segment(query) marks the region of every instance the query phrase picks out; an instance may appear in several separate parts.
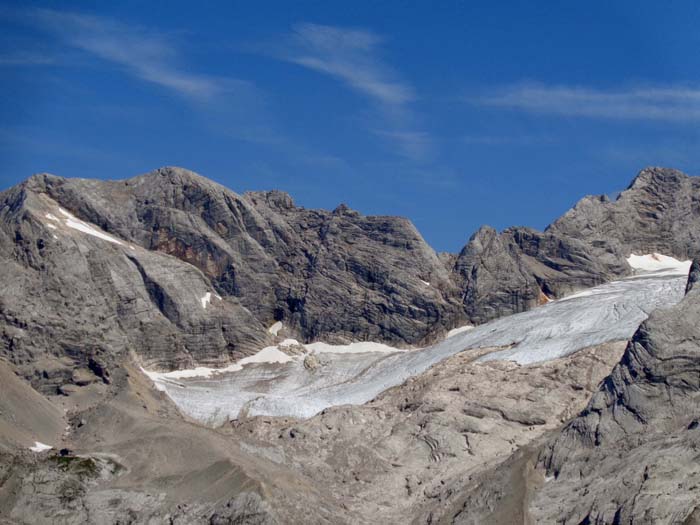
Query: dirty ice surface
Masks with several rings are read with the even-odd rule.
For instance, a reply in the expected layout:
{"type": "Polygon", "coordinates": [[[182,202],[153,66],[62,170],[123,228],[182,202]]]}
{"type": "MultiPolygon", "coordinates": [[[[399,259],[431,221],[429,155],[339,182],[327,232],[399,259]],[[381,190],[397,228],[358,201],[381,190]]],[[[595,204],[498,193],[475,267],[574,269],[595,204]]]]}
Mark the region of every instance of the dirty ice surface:
{"type": "Polygon", "coordinates": [[[244,414],[309,417],[330,406],[365,403],[388,388],[402,383],[448,357],[464,350],[482,348],[503,348],[485,356],[481,360],[512,360],[524,365],[562,357],[581,349],[607,342],[629,339],[640,324],[652,310],[677,304],[683,296],[687,277],[687,265],[670,262],[652,272],[639,269],[637,274],[629,278],[605,284],[522,313],[509,316],[459,332],[434,345],[419,350],[390,352],[386,351],[323,353],[324,343],[306,345],[307,352],[316,352],[320,367],[305,366],[304,355],[287,355],[285,362],[270,363],[271,359],[252,356],[247,363],[240,362],[226,370],[187,378],[187,370],[168,374],[183,374],[180,379],[149,374],[159,388],[165,391],[185,414],[205,424],[218,425],[244,414]]]}

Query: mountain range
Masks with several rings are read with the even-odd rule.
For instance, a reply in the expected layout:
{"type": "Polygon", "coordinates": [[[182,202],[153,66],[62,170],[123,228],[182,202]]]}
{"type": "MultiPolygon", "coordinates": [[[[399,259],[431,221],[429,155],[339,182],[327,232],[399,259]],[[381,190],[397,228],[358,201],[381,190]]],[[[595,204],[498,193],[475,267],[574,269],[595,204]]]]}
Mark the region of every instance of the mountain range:
{"type": "Polygon", "coordinates": [[[700,263],[700,179],[669,168],[644,168],[618,197],[588,196],[545,229],[480,227],[458,254],[436,253],[406,218],[362,215],[342,204],[332,211],[304,209],[282,191],[236,193],[189,170],[167,167],[123,181],[74,179],[39,173],[0,194],[0,371],[3,386],[0,407],[0,523],[595,523],[700,523],[700,404],[700,263]],[[343,384],[355,395],[376,376],[371,395],[328,402],[298,418],[279,410],[264,410],[278,395],[287,405],[329,398],[343,384]],[[204,420],[195,416],[220,390],[247,380],[247,386],[218,401],[216,416],[204,420]],[[534,338],[503,339],[507,330],[518,330],[562,351],[534,354],[534,338]],[[687,275],[687,265],[664,274],[664,260],[695,261],[687,275]],[[230,412],[246,388],[256,405],[230,412]],[[636,255],[659,262],[661,271],[631,264],[636,255]],[[203,395],[188,409],[190,387],[203,395]],[[341,350],[370,342],[353,355],[341,350]],[[215,370],[198,380],[195,369],[215,370]],[[540,357],[517,358],[522,350],[540,357]]]}

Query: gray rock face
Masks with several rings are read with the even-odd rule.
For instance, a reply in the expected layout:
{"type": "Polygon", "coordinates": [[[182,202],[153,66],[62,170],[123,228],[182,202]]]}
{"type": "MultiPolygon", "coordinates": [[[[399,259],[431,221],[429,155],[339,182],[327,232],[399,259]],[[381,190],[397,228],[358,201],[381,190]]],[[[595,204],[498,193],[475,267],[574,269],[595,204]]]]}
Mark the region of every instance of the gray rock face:
{"type": "Polygon", "coordinates": [[[475,323],[482,323],[501,316],[528,310],[553,298],[560,297],[578,289],[595,286],[630,271],[622,256],[612,259],[594,256],[589,246],[576,238],[540,232],[527,228],[510,228],[499,234],[491,227],[482,227],[470,240],[457,258],[454,267],[454,272],[461,287],[464,291],[463,304],[468,317],[475,323]]]}
{"type": "Polygon", "coordinates": [[[0,195],[0,258],[5,269],[0,307],[0,353],[49,391],[71,381],[73,368],[90,368],[107,377],[110,366],[128,352],[135,351],[149,367],[176,368],[198,364],[219,366],[266,346],[272,339],[266,328],[281,319],[289,333],[303,340],[378,340],[406,346],[426,342],[462,321],[464,316],[450,273],[408,220],[390,217],[364,217],[342,205],[332,212],[298,209],[287,194],[275,191],[239,195],[193,173],[179,168],[165,168],[125,181],[81,180],[39,175],[0,195]]]}
{"type": "Polygon", "coordinates": [[[72,382],[74,368],[88,369],[108,383],[110,367],[126,353],[136,352],[146,366],[168,369],[199,365],[222,366],[272,342],[266,328],[282,320],[287,333],[305,342],[322,339],[327,341],[376,340],[399,346],[424,345],[464,322],[478,323],[528,309],[549,299],[629,273],[625,258],[631,252],[659,251],[682,258],[699,250],[698,227],[699,182],[673,170],[645,169],[616,202],[588,197],[544,232],[514,227],[499,234],[487,226],[478,231],[458,256],[435,253],[406,218],[363,216],[342,205],[332,212],[296,207],[289,195],[278,191],[248,193],[242,196],[182,168],[164,168],[124,181],[81,180],[39,174],[0,195],[0,260],[5,268],[0,306],[0,353],[48,392],[72,382]]]}
{"type": "Polygon", "coordinates": [[[165,168],[127,181],[109,182],[42,177],[41,182],[48,195],[80,214],[86,220],[150,250],[167,253],[198,268],[222,296],[233,297],[266,326],[281,319],[305,341],[332,336],[338,339],[374,339],[415,345],[430,338],[437,327],[449,328],[460,314],[454,285],[435,254],[408,220],[394,217],[364,217],[342,205],[332,212],[297,208],[287,194],[277,191],[250,193],[242,196],[191,172],[178,168],[165,168]]]}
{"type": "Polygon", "coordinates": [[[700,262],[696,259],[694,259],[690,267],[688,279],[686,287],[686,294],[688,294],[697,284],[700,279],[700,262]]]}
{"type": "Polygon", "coordinates": [[[591,245],[595,254],[624,252],[651,253],[656,252],[687,259],[698,257],[700,249],[700,177],[690,177],[679,171],[665,168],[648,168],[641,171],[626,190],[614,201],[601,197],[585,197],[572,209],[548,227],[547,232],[579,238],[591,245]]]}
{"type": "Polygon", "coordinates": [[[137,351],[146,365],[168,367],[190,365],[196,362],[224,363],[260,347],[269,339],[260,323],[236,298],[215,299],[204,309],[201,298],[214,291],[208,278],[194,266],[169,255],[144,249],[124,239],[112,242],[77,229],[90,226],[62,214],[63,206],[35,188],[36,179],[0,195],[0,259],[3,265],[2,292],[0,299],[0,355],[19,367],[34,385],[48,392],[73,381],[74,370],[83,368],[91,371],[105,383],[110,383],[109,369],[129,352],[137,351]]]}
{"type": "MultiPolygon", "coordinates": [[[[372,524],[379,523],[441,523],[439,516],[457,512],[463,501],[457,487],[471,487],[472,478],[489,469],[519,448],[528,446],[547,432],[551,432],[579,411],[600,381],[612,368],[624,349],[624,343],[612,343],[581,351],[571,356],[536,365],[522,367],[512,362],[477,362],[477,358],[494,349],[470,350],[453,356],[401,385],[386,391],[368,404],[332,407],[307,420],[269,417],[257,417],[237,421],[234,430],[235,441],[243,444],[252,457],[272,457],[313,481],[319,491],[342,503],[343,512],[334,516],[334,523],[372,524]]],[[[489,523],[519,523],[517,516],[523,511],[514,505],[502,508],[501,519],[489,523]]],[[[501,486],[504,494],[519,490],[515,483],[501,486]]],[[[486,523],[483,513],[473,523],[486,523]]]]}
{"type": "MultiPolygon", "coordinates": [[[[282,192],[251,193],[241,196],[183,169],[167,168],[125,181],[74,180],[42,175],[0,194],[0,355],[5,386],[0,421],[14,426],[0,429],[0,523],[164,521],[176,523],[364,523],[387,522],[696,523],[700,517],[698,449],[700,445],[700,327],[700,263],[693,264],[684,302],[672,309],[655,313],[642,325],[611,374],[622,347],[616,344],[583,350],[565,358],[530,366],[473,360],[494,348],[453,356],[360,406],[338,406],[305,421],[282,418],[243,418],[221,429],[206,429],[184,420],[138,369],[139,365],[164,368],[225,365],[274,341],[266,328],[278,319],[298,339],[372,339],[401,344],[421,344],[467,319],[478,322],[529,308],[547,299],[628,273],[626,255],[656,251],[682,258],[697,252],[697,180],[671,170],[646,169],[617,201],[588,197],[543,233],[526,228],[480,229],[458,256],[434,253],[406,219],[363,216],[342,205],[332,212],[300,209],[282,192]],[[32,440],[45,441],[70,452],[29,453],[32,440]],[[45,395],[30,390],[22,377],[45,395]],[[561,432],[558,427],[579,413],[561,432]]],[[[307,373],[319,373],[327,364],[323,358],[304,362],[307,373]]]]}
{"type": "Polygon", "coordinates": [[[553,223],[543,232],[521,227],[507,229],[499,234],[490,227],[483,227],[471,238],[454,263],[453,272],[461,289],[465,311],[472,321],[479,323],[501,316],[526,310],[540,303],[547,297],[560,297],[575,290],[600,284],[611,279],[628,275],[630,270],[625,260],[631,253],[644,254],[656,252],[684,259],[700,255],[700,178],[688,176],[676,170],[661,168],[648,168],[641,171],[629,187],[614,202],[605,196],[588,196],[579,201],[576,206],[553,223]]]}
{"type": "Polygon", "coordinates": [[[531,505],[533,514],[546,523],[552,521],[556,515],[561,523],[692,523],[687,519],[700,508],[700,494],[696,491],[700,480],[700,466],[697,461],[697,451],[700,446],[700,329],[700,289],[693,287],[700,265],[695,261],[686,297],[678,306],[655,312],[644,322],[628,345],[621,360],[581,414],[570,422],[541,454],[541,463],[557,478],[542,488],[531,505]]]}

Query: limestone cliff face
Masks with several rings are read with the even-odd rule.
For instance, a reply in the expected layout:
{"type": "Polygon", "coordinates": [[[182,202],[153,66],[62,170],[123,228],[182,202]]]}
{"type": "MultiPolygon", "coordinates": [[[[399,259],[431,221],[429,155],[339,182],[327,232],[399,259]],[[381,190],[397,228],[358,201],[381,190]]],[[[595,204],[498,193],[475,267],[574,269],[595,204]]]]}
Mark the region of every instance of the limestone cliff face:
{"type": "Polygon", "coordinates": [[[549,297],[559,297],[577,290],[630,274],[630,269],[625,260],[631,254],[660,253],[686,259],[700,256],[700,177],[690,177],[676,170],[663,168],[648,168],[641,171],[628,188],[614,202],[605,196],[587,196],[542,232],[522,227],[508,228],[499,234],[490,227],[482,227],[471,239],[454,262],[453,273],[462,291],[463,304],[468,317],[475,322],[483,322],[504,315],[526,310],[536,305],[543,294],[549,297]]]}
{"type": "Polygon", "coordinates": [[[546,523],[554,516],[565,517],[565,523],[696,523],[700,516],[700,497],[697,492],[700,475],[697,454],[700,441],[700,289],[694,286],[700,273],[700,265],[696,259],[692,266],[686,298],[675,307],[656,311],[640,327],[628,345],[620,362],[603,382],[584,410],[555,437],[541,454],[540,461],[556,479],[545,485],[534,500],[532,513],[546,523]]]}
{"type": "Polygon", "coordinates": [[[0,256],[4,268],[0,315],[2,325],[0,353],[50,390],[69,380],[74,366],[106,369],[120,354],[135,351],[146,365],[173,368],[201,364],[218,366],[263,347],[272,339],[266,328],[280,319],[290,334],[305,340],[383,340],[399,345],[423,344],[463,321],[464,315],[450,273],[408,220],[394,217],[364,217],[342,205],[332,212],[297,208],[287,194],[275,191],[240,195],[191,172],[177,168],[165,168],[125,181],[79,180],[40,174],[0,195],[0,256]]]}
{"type": "Polygon", "coordinates": [[[0,259],[2,263],[2,293],[0,297],[0,355],[16,365],[33,384],[48,392],[70,381],[75,369],[90,369],[109,383],[109,369],[129,352],[137,352],[146,365],[171,368],[201,363],[221,364],[259,348],[269,338],[259,320],[234,297],[217,299],[210,279],[196,267],[170,255],[146,249],[122,237],[111,235],[70,214],[68,206],[37,189],[35,179],[0,195],[0,259]],[[202,301],[208,293],[211,301],[205,306],[202,301]]]}
{"type": "Polygon", "coordinates": [[[361,406],[334,407],[304,422],[261,417],[240,421],[226,431],[210,431],[184,421],[138,370],[138,365],[167,369],[200,365],[221,366],[274,342],[267,327],[281,319],[286,333],[302,340],[379,340],[401,345],[420,345],[467,321],[480,322],[528,309],[543,301],[630,273],[625,257],[655,251],[681,258],[699,255],[700,180],[666,169],[645,169],[617,200],[588,196],[544,232],[515,226],[500,233],[482,227],[458,255],[435,253],[406,218],[366,217],[342,205],[331,212],[296,207],[289,195],[277,191],[236,194],[185,169],[165,168],[125,181],[77,180],[40,174],[0,194],[0,366],[6,385],[0,391],[4,436],[24,445],[36,439],[95,455],[33,457],[25,450],[5,454],[0,462],[0,519],[34,521],[38,508],[47,521],[68,508],[75,522],[156,519],[190,522],[274,521],[273,513],[289,522],[372,522],[402,518],[431,523],[700,523],[700,323],[700,262],[693,263],[684,300],[674,308],[654,312],[638,330],[616,366],[618,345],[587,349],[560,360],[534,366],[472,361],[477,355],[456,355],[361,406]],[[120,467],[107,457],[125,461],[118,486],[109,484],[120,467]],[[65,394],[43,398],[23,382],[26,378],[41,394],[65,394]],[[67,472],[67,461],[86,468],[67,472]],[[37,493],[35,479],[45,484],[37,493]]]}
{"type": "Polygon", "coordinates": [[[147,366],[174,368],[195,365],[223,365],[270,342],[267,326],[282,320],[288,333],[304,341],[323,339],[328,341],[375,340],[402,346],[426,344],[464,322],[478,323],[531,308],[547,300],[627,274],[630,270],[624,259],[631,252],[658,251],[681,257],[700,251],[698,202],[700,190],[699,180],[672,170],[652,169],[643,171],[615,203],[603,198],[586,198],[544,232],[518,227],[498,233],[490,227],[481,228],[458,255],[435,254],[408,220],[396,217],[364,216],[342,205],[332,211],[304,209],[295,205],[288,194],[278,191],[238,194],[182,168],[165,168],[123,181],[69,179],[43,174],[0,194],[0,259],[4,268],[0,306],[0,353],[49,389],[68,381],[74,364],[104,372],[117,355],[134,351],[147,366]]]}
{"type": "Polygon", "coordinates": [[[430,337],[436,327],[448,328],[460,314],[455,286],[433,251],[408,220],[396,217],[366,217],[341,205],[332,212],[297,208],[288,194],[278,191],[250,193],[240,196],[218,184],[181,168],[165,168],[127,181],[110,182],[42,177],[39,188],[86,220],[150,251],[167,253],[199,269],[222,296],[234,297],[265,325],[281,320],[305,340],[332,336],[342,339],[378,339],[404,344],[417,344],[430,337]]]}
{"type": "Polygon", "coordinates": [[[599,197],[586,197],[548,228],[547,232],[578,238],[587,242],[598,256],[606,254],[637,252],[642,253],[662,253],[684,259],[696,258],[700,253],[700,177],[690,177],[677,170],[662,168],[648,168],[641,171],[626,190],[614,201],[599,197]]]}
{"type": "Polygon", "coordinates": [[[595,286],[629,271],[629,267],[621,256],[609,261],[596,258],[587,244],[575,238],[541,232],[528,228],[510,228],[499,234],[491,227],[482,227],[471,239],[458,256],[454,266],[455,277],[463,292],[463,305],[468,316],[474,323],[482,323],[502,316],[527,310],[551,298],[560,297],[579,289],[595,286]]]}

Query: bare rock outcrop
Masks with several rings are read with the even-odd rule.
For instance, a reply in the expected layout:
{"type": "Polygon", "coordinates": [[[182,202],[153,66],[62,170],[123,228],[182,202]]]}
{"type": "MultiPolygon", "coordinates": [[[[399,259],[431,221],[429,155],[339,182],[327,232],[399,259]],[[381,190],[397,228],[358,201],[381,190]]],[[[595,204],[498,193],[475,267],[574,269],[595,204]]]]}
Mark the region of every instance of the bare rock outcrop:
{"type": "Polygon", "coordinates": [[[483,227],[473,236],[454,262],[453,272],[462,292],[462,301],[468,317],[475,323],[487,321],[497,317],[530,309],[546,297],[557,298],[576,290],[597,285],[612,279],[628,275],[631,271],[625,260],[631,254],[663,253],[684,260],[700,255],[700,178],[688,176],[679,171],[665,168],[648,168],[641,171],[628,188],[612,201],[606,195],[584,197],[570,210],[541,232],[523,227],[508,228],[499,234],[490,227],[483,227]]]}
{"type": "MultiPolygon", "coordinates": [[[[276,341],[267,327],[282,320],[285,335],[308,341],[378,340],[403,345],[421,345],[468,320],[477,323],[528,309],[550,299],[630,273],[625,257],[655,251],[682,258],[698,254],[700,182],[675,170],[645,169],[617,200],[589,196],[542,233],[528,228],[480,229],[459,255],[435,254],[407,219],[363,216],[342,205],[330,212],[296,207],[289,195],[276,191],[238,195],[185,169],[164,168],[126,181],[76,180],[42,174],[0,194],[0,354],[6,394],[0,404],[0,424],[13,426],[0,431],[0,521],[41,522],[65,515],[67,522],[169,520],[174,523],[357,523],[396,522],[497,523],[501,522],[620,523],[697,522],[699,514],[700,364],[700,263],[693,264],[684,301],[672,309],[656,312],[639,328],[616,367],[624,342],[586,349],[562,359],[527,366],[501,361],[475,362],[488,348],[457,354],[361,406],[335,406],[307,420],[245,416],[222,429],[205,429],[183,418],[137,369],[225,365],[276,341]],[[36,457],[27,447],[41,438],[68,450],[36,457]]],[[[309,354],[303,364],[312,374],[333,369],[325,358],[309,354]]]]}
{"type": "Polygon", "coordinates": [[[223,364],[258,349],[270,339],[264,327],[234,296],[218,299],[209,279],[195,266],[158,251],[147,250],[127,239],[118,237],[74,216],[60,203],[31,187],[34,180],[0,195],[0,259],[3,265],[2,288],[0,299],[0,355],[17,367],[34,386],[51,394],[63,385],[82,381],[74,373],[79,369],[90,371],[102,382],[109,383],[111,370],[131,352],[137,352],[147,366],[174,368],[201,363],[223,364]]]}
{"type": "Polygon", "coordinates": [[[523,366],[501,361],[479,362],[475,359],[494,349],[468,350],[452,357],[401,385],[390,389],[365,405],[332,407],[307,420],[269,417],[257,417],[235,421],[233,430],[235,438],[253,457],[272,458],[282,466],[299,472],[344,509],[336,518],[339,522],[364,523],[432,523],[461,501],[459,489],[521,448],[529,446],[578,412],[604,376],[611,370],[624,348],[624,343],[611,343],[581,351],[571,356],[536,365],[523,366]]]}
{"type": "Polygon", "coordinates": [[[400,346],[425,345],[464,322],[478,323],[529,309],[550,299],[630,273],[625,258],[631,252],[660,251],[680,258],[698,251],[697,230],[700,188],[697,179],[672,170],[645,169],[616,201],[587,197],[543,233],[527,228],[510,228],[500,233],[486,226],[478,231],[459,255],[436,254],[405,218],[364,216],[342,205],[331,211],[309,210],[296,206],[288,194],[278,191],[237,194],[188,170],[169,167],[123,181],[71,179],[42,174],[0,194],[0,261],[4,268],[0,301],[0,353],[46,392],[74,388],[74,369],[92,370],[107,384],[111,368],[132,351],[150,368],[171,369],[197,365],[223,366],[272,342],[267,327],[281,320],[287,333],[303,342],[373,340],[400,346]]]}
{"type": "Polygon", "coordinates": [[[581,239],[590,245],[597,256],[608,253],[661,253],[683,259],[691,259],[700,256],[700,177],[691,177],[677,170],[667,168],[651,167],[641,171],[627,189],[614,200],[604,197],[586,197],[547,228],[547,232],[581,239]]]}
{"type": "Polygon", "coordinates": [[[126,181],[91,181],[44,176],[34,178],[35,186],[86,220],[152,251],[167,253],[201,270],[221,295],[233,297],[267,326],[278,320],[297,331],[303,340],[333,337],[340,339],[372,339],[413,344],[429,339],[436,328],[448,329],[459,315],[455,286],[437,256],[407,219],[396,217],[366,217],[342,205],[333,211],[309,210],[295,206],[290,196],[282,191],[252,192],[241,196],[216,183],[187,170],[168,167],[126,181]]]}
{"type": "Polygon", "coordinates": [[[510,228],[499,234],[492,228],[484,226],[475,233],[455,261],[454,272],[463,292],[463,306],[468,317],[475,323],[482,323],[506,315],[528,310],[551,299],[561,297],[576,290],[597,285],[629,272],[629,267],[621,256],[614,258],[594,258],[589,246],[576,238],[540,232],[527,228],[510,228]]]}
{"type": "Polygon", "coordinates": [[[622,358],[579,416],[572,420],[547,447],[540,457],[541,463],[555,478],[538,493],[531,507],[533,515],[542,521],[568,523],[696,523],[691,518],[700,506],[700,466],[697,461],[700,444],[700,320],[700,290],[694,286],[700,266],[696,260],[693,265],[686,298],[675,307],[654,312],[640,327],[628,345],[622,358]]]}

